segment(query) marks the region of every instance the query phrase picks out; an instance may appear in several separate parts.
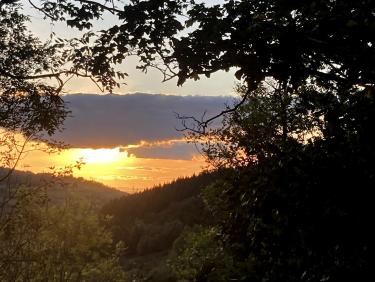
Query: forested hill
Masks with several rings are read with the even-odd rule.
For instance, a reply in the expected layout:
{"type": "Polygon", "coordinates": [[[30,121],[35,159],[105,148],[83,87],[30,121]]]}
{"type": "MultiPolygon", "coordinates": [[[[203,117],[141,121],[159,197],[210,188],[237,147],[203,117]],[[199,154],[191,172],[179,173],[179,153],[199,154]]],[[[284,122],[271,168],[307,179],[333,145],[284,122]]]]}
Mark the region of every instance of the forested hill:
{"type": "MultiPolygon", "coordinates": [[[[121,191],[107,186],[101,183],[86,179],[69,176],[55,177],[47,173],[34,173],[26,171],[19,171],[17,170],[13,172],[8,180],[1,183],[0,188],[0,196],[3,197],[8,191],[7,187],[15,188],[21,185],[24,186],[45,188],[52,203],[60,203],[69,196],[85,199],[101,206],[109,201],[119,197],[129,195],[126,193],[121,191]]],[[[0,177],[7,174],[8,169],[0,168],[0,177]]]]}
{"type": "Polygon", "coordinates": [[[193,177],[179,178],[169,183],[161,185],[124,197],[116,199],[104,206],[103,211],[105,213],[114,216],[114,220],[121,224],[123,221],[132,220],[136,218],[143,218],[148,217],[172,208],[176,204],[184,201],[193,197],[197,197],[200,193],[202,189],[214,181],[216,173],[203,173],[193,177]]]}
{"type": "Polygon", "coordinates": [[[156,275],[155,271],[159,271],[164,268],[166,259],[181,235],[195,226],[202,225],[209,225],[213,220],[202,199],[200,194],[206,186],[214,182],[217,177],[217,173],[203,173],[199,175],[186,178],[181,178],[169,183],[138,193],[123,197],[113,200],[104,206],[102,210],[105,214],[112,216],[110,224],[113,229],[116,240],[121,240],[125,243],[127,250],[124,260],[125,268],[134,272],[134,275],[144,275],[144,278],[151,279],[151,281],[164,281],[164,273],[162,278],[150,277],[156,275]]]}

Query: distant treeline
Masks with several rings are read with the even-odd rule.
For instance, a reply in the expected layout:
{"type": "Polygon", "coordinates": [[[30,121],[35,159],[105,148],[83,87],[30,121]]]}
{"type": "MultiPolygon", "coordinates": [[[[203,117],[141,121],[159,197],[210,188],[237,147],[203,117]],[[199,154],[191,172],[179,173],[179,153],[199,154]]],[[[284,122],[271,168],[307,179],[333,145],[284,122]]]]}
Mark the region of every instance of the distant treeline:
{"type": "Polygon", "coordinates": [[[217,173],[203,173],[196,176],[177,179],[171,183],[158,186],[154,188],[112,200],[104,206],[102,211],[104,214],[112,216],[111,223],[116,238],[125,242],[129,254],[136,254],[140,255],[168,249],[186,226],[192,226],[196,224],[206,224],[213,221],[200,196],[201,190],[214,181],[217,173]],[[152,245],[148,240],[156,241],[152,245]]]}
{"type": "Polygon", "coordinates": [[[217,171],[212,173],[203,173],[195,176],[184,178],[180,178],[168,184],[161,185],[145,191],[115,199],[111,201],[103,207],[102,213],[112,217],[108,224],[113,231],[115,239],[123,241],[126,247],[126,251],[123,261],[126,269],[131,272],[136,272],[145,276],[149,275],[148,279],[155,281],[163,278],[151,277],[157,268],[159,272],[165,266],[165,262],[182,235],[200,225],[211,225],[213,219],[202,199],[201,194],[204,188],[214,182],[218,175],[217,171]]]}
{"type": "MultiPolygon", "coordinates": [[[[13,189],[19,186],[26,186],[35,188],[38,187],[45,189],[50,200],[54,203],[60,203],[69,196],[85,199],[101,206],[105,203],[111,200],[128,194],[95,181],[85,179],[80,177],[66,176],[55,176],[49,173],[34,173],[27,171],[21,171],[15,170],[7,180],[0,183],[0,198],[6,197],[8,192],[8,186],[13,189]]],[[[8,169],[0,167],[0,177],[7,174],[8,169]]]]}

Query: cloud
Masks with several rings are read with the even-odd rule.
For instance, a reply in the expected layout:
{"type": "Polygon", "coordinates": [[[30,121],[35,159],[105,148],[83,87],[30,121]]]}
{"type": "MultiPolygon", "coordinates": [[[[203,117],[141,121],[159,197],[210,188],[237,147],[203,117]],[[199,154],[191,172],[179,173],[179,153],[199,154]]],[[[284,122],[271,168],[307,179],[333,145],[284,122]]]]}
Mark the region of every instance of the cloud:
{"type": "Polygon", "coordinates": [[[130,155],[134,155],[141,158],[166,159],[171,159],[192,160],[199,152],[198,148],[194,144],[188,143],[183,139],[179,139],[175,140],[159,141],[153,143],[149,142],[142,142],[137,145],[131,145],[127,147],[121,149],[125,151],[130,155]]]}
{"type": "MultiPolygon", "coordinates": [[[[56,134],[55,138],[75,147],[84,148],[103,148],[124,147],[134,144],[142,144],[141,141],[154,142],[164,140],[182,139],[182,133],[175,129],[182,126],[175,116],[176,112],[182,115],[201,117],[206,111],[206,116],[212,116],[224,109],[226,104],[232,104],[233,98],[220,96],[182,96],[135,93],[137,94],[119,95],[71,94],[63,97],[72,112],[72,117],[67,118],[64,125],[65,130],[56,134]]],[[[162,144],[149,146],[145,143],[137,148],[129,149],[130,153],[153,157],[170,157],[181,155],[188,156],[194,146],[180,142],[174,142],[171,147],[162,144]],[[160,150],[156,151],[157,146],[160,150]]]]}
{"type": "Polygon", "coordinates": [[[163,168],[155,167],[151,167],[135,166],[119,166],[121,167],[116,167],[116,170],[121,171],[131,171],[135,170],[140,171],[161,171],[162,169],[163,168]]]}

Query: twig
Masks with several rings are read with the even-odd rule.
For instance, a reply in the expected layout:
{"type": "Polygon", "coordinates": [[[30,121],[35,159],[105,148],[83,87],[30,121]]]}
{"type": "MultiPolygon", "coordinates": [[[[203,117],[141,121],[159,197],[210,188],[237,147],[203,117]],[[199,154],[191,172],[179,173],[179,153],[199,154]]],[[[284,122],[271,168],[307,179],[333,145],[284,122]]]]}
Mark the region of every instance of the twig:
{"type": "Polygon", "coordinates": [[[183,132],[185,131],[189,131],[197,134],[202,135],[206,134],[206,130],[210,123],[216,119],[220,117],[229,113],[237,111],[239,107],[243,105],[247,99],[251,92],[250,90],[247,90],[240,101],[233,107],[232,108],[228,108],[213,116],[212,117],[205,120],[204,117],[206,115],[206,111],[202,116],[201,120],[199,120],[192,116],[182,116],[177,113],[175,113],[177,120],[178,118],[181,122],[183,127],[182,129],[177,129],[175,130],[183,132]],[[189,121],[189,120],[196,124],[195,127],[191,127],[187,125],[187,121],[189,121]]]}

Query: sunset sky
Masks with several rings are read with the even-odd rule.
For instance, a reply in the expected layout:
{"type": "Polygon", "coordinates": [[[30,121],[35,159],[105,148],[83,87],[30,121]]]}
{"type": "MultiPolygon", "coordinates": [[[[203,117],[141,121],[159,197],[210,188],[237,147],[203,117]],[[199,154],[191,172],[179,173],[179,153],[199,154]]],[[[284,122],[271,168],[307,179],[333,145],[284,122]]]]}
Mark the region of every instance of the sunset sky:
{"type": "Polygon", "coordinates": [[[76,171],[74,175],[101,182],[128,191],[135,191],[170,181],[178,177],[191,175],[200,171],[206,166],[203,158],[195,145],[187,143],[184,139],[184,135],[175,129],[182,126],[175,116],[175,112],[184,115],[192,115],[200,117],[205,110],[208,115],[212,115],[223,109],[224,105],[233,103],[233,98],[226,96],[188,96],[134,93],[125,95],[111,94],[70,94],[63,97],[72,113],[65,122],[63,131],[56,134],[52,138],[67,143],[71,148],[60,153],[51,155],[38,151],[29,153],[22,161],[18,168],[35,172],[49,172],[51,167],[62,167],[76,162],[82,159],[86,163],[80,171],[76,171]]]}
{"type": "MultiPolygon", "coordinates": [[[[64,89],[64,99],[72,113],[65,123],[63,132],[57,134],[53,137],[68,144],[72,147],[58,155],[49,155],[39,152],[29,153],[18,168],[35,172],[47,172],[49,167],[64,166],[81,159],[87,164],[74,175],[102,182],[111,186],[133,191],[169,181],[177,177],[191,175],[200,171],[205,167],[204,160],[194,145],[185,143],[183,134],[175,129],[181,126],[175,117],[176,113],[199,117],[206,111],[208,116],[218,113],[228,104],[233,104],[233,89],[235,85],[233,71],[215,73],[210,79],[204,78],[198,81],[188,81],[181,87],[177,87],[177,80],[162,83],[162,74],[156,70],[150,70],[145,74],[136,69],[138,59],[131,56],[119,69],[129,74],[123,86],[115,91],[117,95],[101,93],[90,80],[74,79],[69,82],[64,89]]],[[[67,28],[65,23],[53,24],[43,20],[43,16],[29,8],[27,1],[23,0],[25,10],[29,12],[31,18],[30,29],[44,41],[53,33],[67,37],[73,37],[79,34],[78,31],[67,28]]],[[[109,16],[100,23],[100,27],[114,23],[109,16]]]]}

